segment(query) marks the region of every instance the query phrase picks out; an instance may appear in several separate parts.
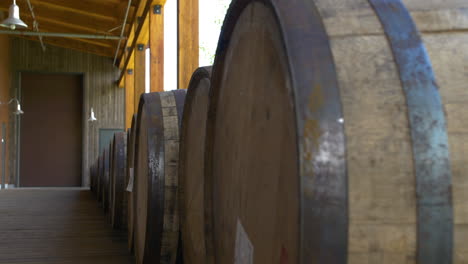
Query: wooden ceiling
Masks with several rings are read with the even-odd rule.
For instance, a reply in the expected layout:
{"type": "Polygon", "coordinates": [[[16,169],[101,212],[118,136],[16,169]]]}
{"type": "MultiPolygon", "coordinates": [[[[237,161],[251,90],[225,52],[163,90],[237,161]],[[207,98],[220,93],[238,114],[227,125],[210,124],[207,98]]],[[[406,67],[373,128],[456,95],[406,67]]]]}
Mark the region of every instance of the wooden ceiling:
{"type": "MultiPolygon", "coordinates": [[[[123,23],[128,4],[128,0],[29,0],[32,6],[38,23],[40,32],[69,33],[118,36],[121,32],[121,27],[123,23]]],[[[75,38],[43,37],[44,43],[109,57],[114,57],[118,44],[118,40],[83,39],[75,38]]],[[[30,27],[24,31],[33,31],[33,19],[26,0],[17,0],[17,4],[20,8],[20,13],[21,19],[30,27]]],[[[126,25],[124,37],[130,34],[131,26],[135,21],[136,12],[141,0],[132,0],[132,3],[126,25]]],[[[6,17],[8,14],[8,9],[13,0],[0,0],[0,12],[4,12],[6,17]]],[[[125,46],[125,40],[123,40],[121,46],[118,58],[120,58],[125,46]]],[[[39,41],[38,37],[21,36],[24,38],[39,41]]]]}

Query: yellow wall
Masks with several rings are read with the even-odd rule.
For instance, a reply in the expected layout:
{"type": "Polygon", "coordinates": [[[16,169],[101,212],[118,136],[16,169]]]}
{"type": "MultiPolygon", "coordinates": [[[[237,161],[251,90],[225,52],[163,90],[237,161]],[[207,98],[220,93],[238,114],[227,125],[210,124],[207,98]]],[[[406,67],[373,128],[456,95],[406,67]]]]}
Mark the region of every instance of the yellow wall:
{"type": "MultiPolygon", "coordinates": [[[[10,38],[6,35],[0,35],[0,101],[3,103],[7,102],[10,98],[9,94],[10,90],[11,80],[10,42],[10,38]]],[[[1,132],[1,123],[6,122],[4,123],[8,126],[9,122],[9,112],[8,114],[10,108],[6,105],[1,104],[0,107],[0,134],[1,132]]],[[[8,162],[6,164],[6,175],[9,175],[8,170],[8,162]]],[[[8,176],[6,176],[7,182],[8,184],[8,176]]],[[[1,163],[0,165],[0,174],[1,172],[1,163]]],[[[7,156],[6,161],[9,161],[7,156]]],[[[7,132],[9,130],[7,126],[7,132]]],[[[0,182],[1,184],[1,177],[0,182]]]]}

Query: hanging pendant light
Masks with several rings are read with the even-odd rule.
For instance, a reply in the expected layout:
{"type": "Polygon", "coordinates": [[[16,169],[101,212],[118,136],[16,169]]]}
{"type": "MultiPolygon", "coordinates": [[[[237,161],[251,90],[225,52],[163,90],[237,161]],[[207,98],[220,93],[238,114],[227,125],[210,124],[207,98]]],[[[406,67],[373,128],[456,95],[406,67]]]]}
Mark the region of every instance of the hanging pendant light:
{"type": "Polygon", "coordinates": [[[14,112],[12,112],[16,115],[21,115],[25,112],[22,111],[20,103],[18,102],[17,106],[17,110],[14,112]]]}
{"type": "Polygon", "coordinates": [[[18,5],[16,5],[16,0],[13,0],[13,4],[10,6],[9,11],[9,17],[3,21],[1,22],[0,26],[7,27],[13,30],[17,28],[25,28],[29,27],[20,19],[20,14],[18,5]]]}
{"type": "Polygon", "coordinates": [[[88,120],[90,122],[96,121],[97,120],[94,113],[93,108],[91,108],[90,117],[88,120]]]}
{"type": "Polygon", "coordinates": [[[9,105],[14,102],[17,104],[16,110],[12,113],[16,115],[21,115],[25,113],[22,111],[20,102],[17,98],[13,98],[11,99],[7,102],[1,102],[0,100],[0,105],[9,105]]]}

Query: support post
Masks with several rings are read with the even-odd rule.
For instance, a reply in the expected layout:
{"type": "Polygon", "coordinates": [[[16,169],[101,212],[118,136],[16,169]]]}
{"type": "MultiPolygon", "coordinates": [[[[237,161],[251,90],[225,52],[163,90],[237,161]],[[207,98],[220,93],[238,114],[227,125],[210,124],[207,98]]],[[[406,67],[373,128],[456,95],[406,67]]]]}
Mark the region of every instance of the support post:
{"type": "Polygon", "coordinates": [[[135,112],[138,112],[138,106],[140,97],[144,92],[145,94],[145,75],[146,77],[145,70],[146,66],[145,61],[146,57],[145,50],[145,45],[143,44],[137,44],[137,48],[135,52],[134,73],[134,106],[135,112]]]}
{"type": "Polygon", "coordinates": [[[134,74],[133,69],[129,69],[126,71],[125,80],[125,90],[126,98],[125,111],[126,115],[125,124],[127,129],[131,127],[132,118],[134,113],[135,113],[135,97],[134,78],[134,74]]]}
{"type": "Polygon", "coordinates": [[[149,35],[150,57],[150,92],[159,92],[164,91],[164,7],[161,5],[154,5],[150,13],[149,35]]]}
{"type": "Polygon", "coordinates": [[[187,89],[190,80],[193,73],[199,66],[199,0],[178,0],[178,89],[187,89]]]}

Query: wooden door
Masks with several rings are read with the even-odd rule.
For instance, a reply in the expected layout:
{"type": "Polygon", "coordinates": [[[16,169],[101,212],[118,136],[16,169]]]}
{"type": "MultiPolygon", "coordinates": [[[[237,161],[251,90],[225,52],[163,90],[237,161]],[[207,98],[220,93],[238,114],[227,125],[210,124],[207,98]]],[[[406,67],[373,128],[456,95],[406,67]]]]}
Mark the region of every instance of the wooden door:
{"type": "Polygon", "coordinates": [[[83,93],[82,76],[69,74],[53,74],[21,73],[22,105],[24,113],[21,117],[20,148],[20,175],[19,186],[24,187],[61,187],[82,186],[82,113],[83,93]]]}

